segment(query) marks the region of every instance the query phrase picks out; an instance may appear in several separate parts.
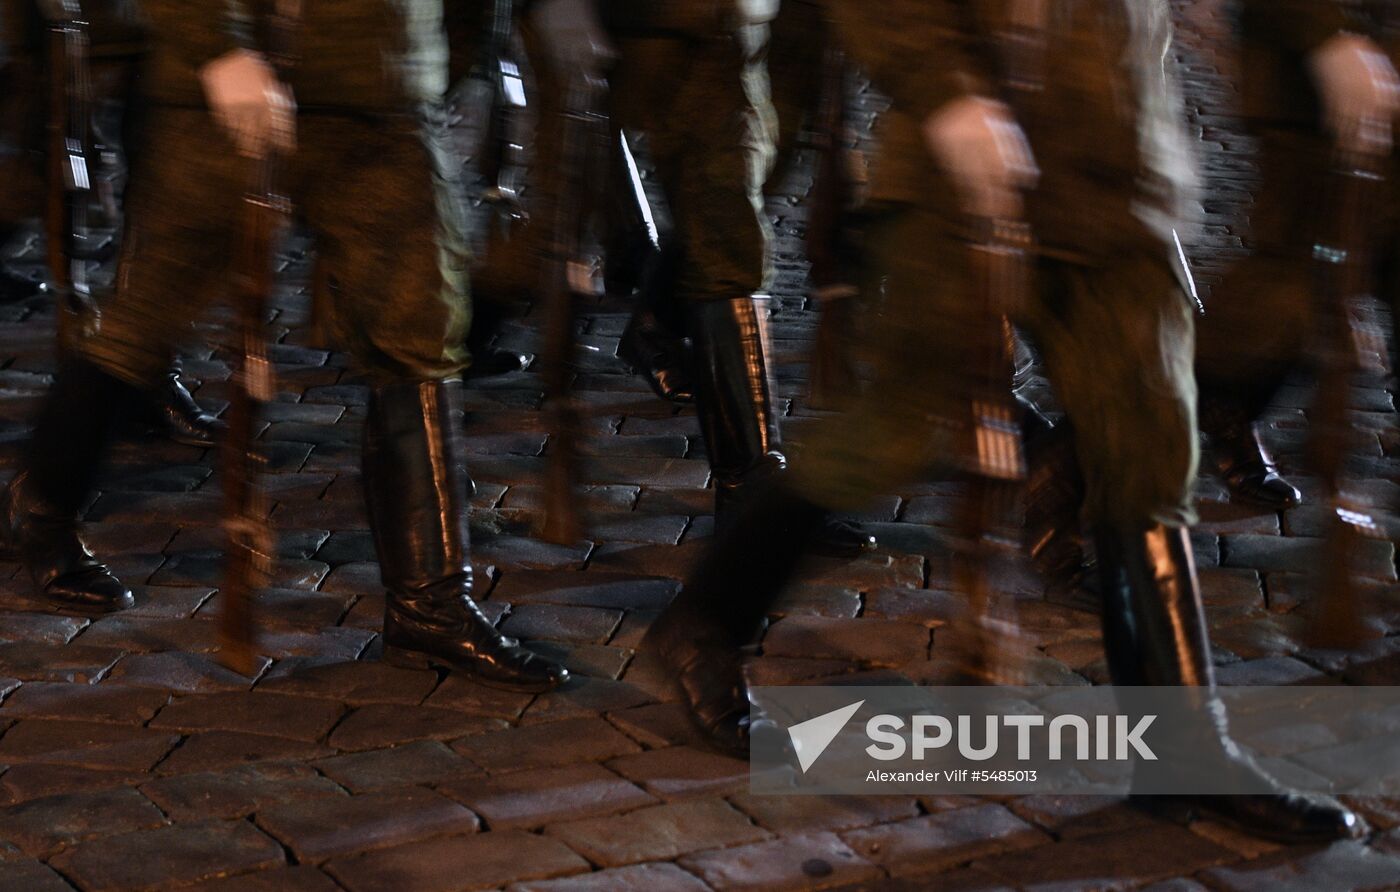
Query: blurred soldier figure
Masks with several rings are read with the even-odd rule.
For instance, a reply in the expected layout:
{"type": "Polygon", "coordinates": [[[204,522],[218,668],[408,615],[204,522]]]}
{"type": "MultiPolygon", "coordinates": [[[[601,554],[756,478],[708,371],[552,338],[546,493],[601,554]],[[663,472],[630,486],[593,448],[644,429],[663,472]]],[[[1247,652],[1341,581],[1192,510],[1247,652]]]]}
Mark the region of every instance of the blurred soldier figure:
{"type": "MultiPolygon", "coordinates": [[[[1190,735],[1202,758],[1226,760],[1235,770],[1258,775],[1230,742],[1213,691],[1212,659],[1189,537],[1196,456],[1193,309],[1175,274],[1173,230],[1194,184],[1174,87],[1163,66],[1172,33],[1167,3],[1118,0],[1064,3],[1010,2],[981,5],[907,0],[877,5],[837,0],[832,5],[848,49],[892,98],[872,192],[887,210],[868,235],[876,273],[887,277],[883,312],[876,325],[875,380],[865,397],[817,427],[789,477],[752,500],[651,630],[648,643],[666,663],[698,725],[719,745],[740,752],[747,746],[748,710],[739,654],[778,593],[821,509],[853,507],[942,461],[956,464],[974,454],[967,401],[977,391],[976,345],[998,336],[977,313],[964,227],[968,219],[996,220],[1020,217],[1020,189],[1037,181],[1025,207],[1039,243],[1038,286],[1018,315],[1040,344],[1051,379],[1072,423],[1098,546],[1105,648],[1115,684],[1198,687],[1208,716],[1190,735]],[[1000,100],[1002,79],[1017,87],[1000,100]]],[[[1269,796],[1199,798],[1189,802],[1258,831],[1286,838],[1335,838],[1359,831],[1361,820],[1335,801],[1280,792],[1269,796]]]]}
{"type": "MultiPolygon", "coordinates": [[[[32,0],[0,0],[0,40],[4,41],[0,66],[0,143],[0,206],[0,249],[26,218],[36,216],[44,206],[46,188],[59,187],[44,183],[45,118],[53,112],[44,101],[49,95],[44,76],[62,68],[67,60],[50,58],[52,48],[46,30],[62,9],[32,0]]],[[[95,109],[104,103],[120,106],[123,123],[138,115],[132,90],[135,69],[145,51],[145,36],[134,4],[128,0],[87,0],[82,11],[86,17],[90,106],[95,109]]],[[[197,403],[180,379],[181,368],[177,356],[168,371],[155,385],[141,417],[178,443],[203,447],[212,446],[223,425],[197,403]]],[[[0,301],[20,299],[37,293],[41,285],[0,268],[0,301]]],[[[128,164],[139,147],[124,143],[128,164]]],[[[78,125],[96,128],[91,120],[78,125]]]]}
{"type": "MultiPolygon", "coordinates": [[[[675,226],[662,245],[661,275],[670,277],[670,298],[683,304],[685,334],[690,338],[690,379],[715,483],[717,528],[727,528],[752,484],[784,470],[787,463],[779,445],[778,417],[764,336],[764,292],[770,280],[768,225],[762,211],[761,187],[772,164],[774,126],[762,56],[777,4],[718,0],[681,4],[607,0],[601,7],[603,22],[617,43],[618,61],[610,75],[612,116],[620,129],[643,131],[675,226]]],[[[826,547],[846,551],[874,547],[870,536],[855,528],[832,522],[823,537],[826,547]]]]}
{"type": "Polygon", "coordinates": [[[1255,422],[1289,371],[1299,364],[1319,325],[1312,253],[1324,180],[1334,148],[1383,155],[1391,150],[1391,124],[1400,96],[1395,70],[1373,38],[1375,10],[1397,4],[1320,0],[1246,0],[1242,10],[1244,116],[1259,139],[1260,183],[1250,217],[1254,253],[1237,264],[1217,288],[1199,332],[1198,375],[1202,392],[1202,424],[1214,440],[1220,467],[1236,494],[1276,510],[1298,505],[1302,495],[1281,476],[1259,441],[1255,422]]]}
{"type": "Polygon", "coordinates": [[[456,411],[469,315],[458,209],[453,206],[437,116],[447,77],[448,55],[441,1],[308,3],[295,37],[296,65],[290,83],[282,83],[259,47],[268,39],[264,6],[235,2],[208,8],[178,0],[148,0],[144,10],[157,37],[143,77],[151,106],[143,133],[150,146],[133,172],[118,293],[105,309],[100,333],[74,346],[45,402],[19,471],[4,497],[6,533],[41,594],[60,605],[92,612],[130,607],[133,595],[81,542],[77,513],[91,491],[110,428],[133,392],[164,374],[170,355],[230,275],[231,229],[257,158],[274,146],[286,154],[282,184],[313,234],[334,301],[333,330],[371,379],[363,459],[366,499],[387,596],[384,636],[386,658],[447,665],[487,684],[527,691],[549,690],[567,677],[566,671],[499,634],[473,602],[463,452],[456,411]]]}

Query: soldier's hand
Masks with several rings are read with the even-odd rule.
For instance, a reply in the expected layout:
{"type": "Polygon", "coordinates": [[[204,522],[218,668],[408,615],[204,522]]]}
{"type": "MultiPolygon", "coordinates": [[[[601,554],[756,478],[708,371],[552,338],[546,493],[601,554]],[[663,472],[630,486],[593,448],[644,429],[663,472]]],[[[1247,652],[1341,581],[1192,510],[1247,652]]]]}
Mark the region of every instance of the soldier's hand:
{"type": "Polygon", "coordinates": [[[934,158],[953,180],[963,209],[970,214],[990,219],[1019,217],[1021,210],[1020,190],[1034,186],[1039,174],[1029,143],[1009,108],[1002,103],[983,97],[968,95],[948,102],[930,115],[923,123],[923,138],[934,158]]]}
{"type": "Polygon", "coordinates": [[[1392,140],[1391,123],[1400,107],[1400,78],[1382,49],[1368,37],[1342,31],[1312,52],[1309,62],[1323,108],[1324,123],[1345,150],[1377,154],[1389,154],[1392,140]]]}
{"type": "Polygon", "coordinates": [[[258,53],[244,48],[227,53],[203,66],[199,74],[205,97],[215,118],[234,142],[240,153],[250,157],[262,157],[270,145],[289,153],[295,146],[296,107],[290,88],[279,79],[271,65],[258,53]]]}

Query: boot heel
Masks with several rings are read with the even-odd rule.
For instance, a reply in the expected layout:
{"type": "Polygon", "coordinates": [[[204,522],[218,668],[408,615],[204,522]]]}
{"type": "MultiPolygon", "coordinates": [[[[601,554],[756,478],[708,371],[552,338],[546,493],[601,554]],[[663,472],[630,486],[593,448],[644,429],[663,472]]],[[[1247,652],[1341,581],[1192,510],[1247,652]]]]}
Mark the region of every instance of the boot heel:
{"type": "Polygon", "coordinates": [[[382,661],[386,663],[400,668],[413,669],[434,669],[436,664],[430,657],[419,652],[407,650],[396,646],[386,645],[383,650],[382,661]]]}

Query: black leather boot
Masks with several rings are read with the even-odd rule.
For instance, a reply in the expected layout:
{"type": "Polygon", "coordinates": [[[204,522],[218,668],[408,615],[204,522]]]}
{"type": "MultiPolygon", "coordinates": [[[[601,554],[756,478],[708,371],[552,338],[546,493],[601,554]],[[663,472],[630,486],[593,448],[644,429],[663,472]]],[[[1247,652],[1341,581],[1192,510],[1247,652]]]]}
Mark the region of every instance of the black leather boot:
{"type": "Polygon", "coordinates": [[[1027,477],[1025,487],[1025,540],[1034,565],[1050,591],[1070,591],[1084,584],[1087,569],[1080,513],[1084,498],[1085,488],[1075,451],[1073,432],[1069,420],[1054,424],[1030,402],[1018,396],[1022,412],[1022,429],[1026,445],[1027,477]]]}
{"type": "MultiPolygon", "coordinates": [[[[721,301],[695,301],[690,305],[688,323],[692,340],[698,415],[710,460],[716,491],[716,531],[725,530],[753,486],[786,469],[786,461],[778,446],[779,436],[758,311],[753,298],[747,296],[721,301]]],[[[827,517],[809,543],[814,550],[843,557],[875,549],[878,543],[868,532],[852,524],[827,517]]]]}
{"type": "Polygon", "coordinates": [[[719,750],[742,758],[757,727],[751,719],[751,706],[743,674],[741,649],[752,641],[822,520],[823,510],[787,489],[777,476],[760,482],[707,550],[698,567],[675,600],[651,626],[640,648],[657,656],[664,665],[693,722],[706,741],[719,750]]]}
{"type": "Polygon", "coordinates": [[[220,419],[203,409],[181,381],[181,361],[177,358],[157,389],[151,393],[152,412],[158,424],[174,442],[197,447],[213,447],[226,430],[226,424],[220,419]]]}
{"type": "Polygon", "coordinates": [[[646,380],[655,394],[671,402],[687,404],[695,401],[694,386],[687,364],[686,327],[683,315],[676,311],[676,279],[679,268],[679,248],[668,244],[646,263],[635,308],[619,341],[618,356],[646,380]]]}
{"type": "Polygon", "coordinates": [[[0,497],[5,542],[10,552],[23,564],[32,581],[34,592],[60,607],[84,613],[106,613],[134,606],[134,596],[88,548],[80,535],[79,511],[93,490],[97,473],[116,417],[133,402],[133,389],[83,359],[65,359],[41,408],[32,438],[26,448],[23,466],[0,497]]]}
{"type": "Polygon", "coordinates": [[[1238,748],[1229,735],[1223,705],[1216,695],[1207,629],[1187,529],[1157,525],[1140,530],[1101,530],[1098,534],[1099,564],[1103,578],[1105,646],[1114,683],[1121,686],[1152,685],[1202,689],[1197,722],[1184,722],[1174,729],[1168,752],[1175,754],[1154,765],[1153,771],[1167,771],[1187,761],[1197,765],[1207,762],[1246,780],[1247,786],[1273,789],[1271,793],[1240,795],[1134,796],[1134,802],[1154,810],[1184,809],[1208,812],[1213,817],[1259,836],[1290,842],[1327,841],[1363,835],[1366,822],[1331,796],[1288,791],[1238,748]]]}
{"type": "Polygon", "coordinates": [[[460,381],[373,385],[366,419],[363,463],[367,505],[387,596],[383,636],[386,661],[412,665],[434,664],[449,667],[489,687],[539,693],[558,686],[568,678],[568,671],[497,632],[472,599],[472,567],[470,562],[465,481],[459,427],[451,418],[454,392],[460,391],[460,381]]]}
{"type": "Polygon", "coordinates": [[[1241,499],[1278,512],[1297,506],[1302,502],[1301,492],[1281,476],[1275,462],[1260,440],[1257,426],[1247,407],[1235,405],[1225,400],[1208,398],[1202,401],[1201,418],[1202,427],[1209,435],[1219,471],[1232,492],[1241,499]]]}

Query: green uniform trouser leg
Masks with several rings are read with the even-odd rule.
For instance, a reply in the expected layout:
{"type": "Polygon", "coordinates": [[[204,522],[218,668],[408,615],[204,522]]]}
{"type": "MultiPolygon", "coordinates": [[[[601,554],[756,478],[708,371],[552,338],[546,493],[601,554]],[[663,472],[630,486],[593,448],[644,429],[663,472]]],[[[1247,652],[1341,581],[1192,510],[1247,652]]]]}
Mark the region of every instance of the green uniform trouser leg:
{"type": "Polygon", "coordinates": [[[771,274],[768,253],[770,234],[759,190],[772,161],[772,113],[758,40],[619,37],[619,61],[610,78],[613,117],[621,128],[646,132],[649,152],[663,188],[682,262],[677,278],[677,294],[687,300],[725,300],[766,290],[771,274]]]}
{"type": "MultiPolygon", "coordinates": [[[[1164,257],[1125,257],[1106,268],[1091,268],[1044,260],[1035,273],[1040,288],[1022,322],[1034,335],[1044,352],[1050,377],[1075,426],[1078,454],[1088,489],[1086,508],[1095,523],[1187,525],[1194,517],[1189,491],[1197,465],[1196,447],[1193,318],[1164,257]]],[[[901,208],[875,221],[869,234],[877,272],[885,272],[885,296],[872,328],[874,379],[841,413],[814,424],[792,460],[796,487],[806,497],[830,509],[856,510],[877,493],[892,491],[940,466],[959,466],[970,448],[964,423],[968,397],[978,383],[975,344],[986,342],[986,323],[974,306],[966,252],[937,213],[915,208],[901,208]]]]}
{"type": "MultiPolygon", "coordinates": [[[[288,166],[286,180],[296,213],[312,228],[333,295],[334,326],[341,343],[372,377],[388,380],[431,380],[459,374],[466,361],[462,345],[470,315],[466,292],[466,258],[455,211],[447,203],[438,152],[417,122],[303,114],[299,119],[298,152],[288,166]]],[[[135,172],[128,202],[129,225],[114,298],[104,305],[101,331],[78,346],[84,354],[114,375],[138,386],[150,386],[168,367],[171,351],[193,335],[192,325],[203,317],[229,282],[247,169],[204,111],[163,107],[151,110],[145,137],[161,149],[146,156],[159,159],[160,169],[135,172]]]]}

